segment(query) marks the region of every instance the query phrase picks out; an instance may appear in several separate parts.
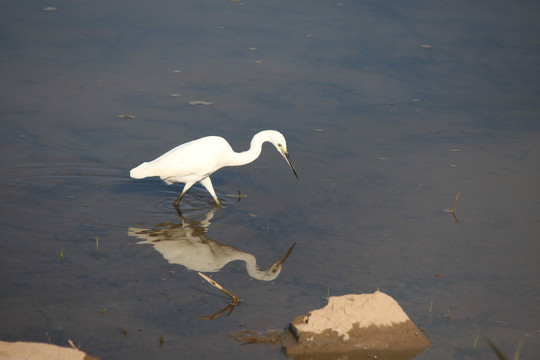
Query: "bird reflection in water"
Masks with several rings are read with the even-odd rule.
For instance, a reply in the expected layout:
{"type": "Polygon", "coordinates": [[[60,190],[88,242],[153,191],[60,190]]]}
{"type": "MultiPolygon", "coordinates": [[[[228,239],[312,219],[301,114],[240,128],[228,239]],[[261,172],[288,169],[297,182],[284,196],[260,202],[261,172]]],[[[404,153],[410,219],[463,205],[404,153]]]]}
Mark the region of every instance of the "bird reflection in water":
{"type": "Polygon", "coordinates": [[[216,210],[215,208],[207,212],[203,221],[189,221],[179,212],[182,223],[178,224],[167,222],[157,225],[153,229],[130,227],[128,233],[131,236],[142,239],[138,244],[150,244],[171,264],[179,264],[191,270],[201,272],[217,272],[230,262],[238,260],[244,261],[248,273],[252,278],[264,281],[272,281],[279,276],[284,263],[294,248],[294,243],[283,256],[267,268],[263,270],[259,270],[255,256],[249,253],[242,251],[231,245],[221,244],[209,238],[206,233],[216,210]]]}

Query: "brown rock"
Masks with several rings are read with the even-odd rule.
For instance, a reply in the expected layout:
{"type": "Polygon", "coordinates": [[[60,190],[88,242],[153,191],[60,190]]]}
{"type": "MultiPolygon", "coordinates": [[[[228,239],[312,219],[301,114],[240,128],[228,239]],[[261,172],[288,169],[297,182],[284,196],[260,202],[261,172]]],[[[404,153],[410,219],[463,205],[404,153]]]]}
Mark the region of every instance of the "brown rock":
{"type": "Polygon", "coordinates": [[[89,356],[82,351],[66,347],[61,347],[56,345],[43,343],[23,342],[10,342],[0,341],[0,359],[7,360],[43,360],[47,359],[64,360],[100,360],[96,358],[89,356]]]}
{"type": "Polygon", "coordinates": [[[429,342],[418,328],[413,323],[395,300],[382,292],[378,291],[372,294],[346,295],[339,297],[331,297],[326,307],[296,317],[291,323],[290,335],[283,338],[282,343],[285,348],[288,356],[297,358],[301,355],[308,355],[310,359],[315,355],[350,353],[356,353],[360,359],[364,355],[376,355],[380,358],[397,359],[411,358],[416,354],[430,346],[429,342]]]}

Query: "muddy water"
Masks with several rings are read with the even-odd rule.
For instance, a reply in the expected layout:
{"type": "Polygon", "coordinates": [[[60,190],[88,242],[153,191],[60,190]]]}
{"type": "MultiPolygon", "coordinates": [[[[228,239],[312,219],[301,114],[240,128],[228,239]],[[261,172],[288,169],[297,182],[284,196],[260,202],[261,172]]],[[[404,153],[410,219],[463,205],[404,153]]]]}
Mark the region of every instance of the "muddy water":
{"type": "Polygon", "coordinates": [[[530,358],[540,350],[539,223],[540,191],[539,90],[537,4],[428,2],[268,2],[137,1],[50,3],[33,1],[5,3],[1,12],[1,134],[0,339],[38,341],[66,345],[69,338],[93,356],[105,358],[235,358],[283,359],[281,349],[238,345],[227,334],[242,329],[282,329],[294,316],[323,305],[325,296],[382,290],[397,299],[412,319],[429,332],[435,344],[417,359],[488,359],[494,356],[481,336],[487,335],[509,355],[523,339],[523,358],[530,358]],[[267,144],[260,159],[245,167],[224,169],[213,176],[214,187],[226,206],[214,211],[210,195],[197,185],[183,199],[181,215],[171,207],[182,186],[168,186],[156,179],[132,180],[128,176],[129,169],[183,142],[208,134],[223,135],[238,150],[246,149],[252,134],[267,127],[282,130],[301,179],[296,180],[280,156],[267,144]],[[216,313],[228,305],[227,297],[197,276],[195,266],[169,260],[161,251],[129,233],[131,229],[170,230],[167,234],[190,244],[207,242],[252,255],[263,270],[281,257],[293,243],[297,244],[277,279],[263,282],[249,275],[244,261],[233,261],[207,274],[242,298],[244,304],[212,321],[198,319],[216,313]],[[455,217],[443,211],[451,206],[459,190],[455,217]],[[44,5],[57,6],[57,12],[41,12],[44,5]],[[189,101],[208,101],[213,105],[190,105],[189,101]],[[233,198],[238,188],[246,198],[233,198]]]}

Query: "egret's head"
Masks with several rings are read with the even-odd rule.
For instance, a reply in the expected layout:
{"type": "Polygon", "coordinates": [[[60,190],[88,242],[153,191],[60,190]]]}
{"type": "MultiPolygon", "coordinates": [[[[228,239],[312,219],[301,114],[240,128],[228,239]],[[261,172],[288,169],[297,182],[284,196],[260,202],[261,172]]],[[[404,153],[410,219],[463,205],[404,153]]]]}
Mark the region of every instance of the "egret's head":
{"type": "Polygon", "coordinates": [[[266,281],[271,281],[275,279],[279,276],[282,269],[283,265],[291,253],[297,243],[293,243],[293,244],[288,250],[283,257],[278,260],[265,270],[260,270],[250,271],[248,267],[248,273],[253,277],[259,280],[266,281]]]}
{"type": "Polygon", "coordinates": [[[269,141],[272,143],[284,158],[292,170],[297,179],[299,177],[298,176],[294,167],[291,162],[290,157],[287,150],[287,146],[285,138],[280,132],[276,131],[270,131],[269,135],[270,135],[269,141]]]}

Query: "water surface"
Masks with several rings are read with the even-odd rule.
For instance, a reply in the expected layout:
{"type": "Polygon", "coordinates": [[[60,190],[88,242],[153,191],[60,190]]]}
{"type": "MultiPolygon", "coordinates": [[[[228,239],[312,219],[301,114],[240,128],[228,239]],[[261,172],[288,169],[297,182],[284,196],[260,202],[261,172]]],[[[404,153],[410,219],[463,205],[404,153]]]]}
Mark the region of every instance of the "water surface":
{"type": "Polygon", "coordinates": [[[540,197],[540,102],[538,5],[534,2],[433,2],[223,1],[138,1],[49,3],[56,12],[41,12],[46,5],[38,1],[4,2],[1,14],[0,144],[1,148],[0,339],[38,341],[66,345],[69,338],[91,355],[105,358],[240,358],[285,359],[279,347],[237,346],[228,333],[244,329],[281,329],[295,316],[324,305],[326,295],[383,291],[394,297],[414,321],[429,332],[435,344],[416,359],[492,359],[493,353],[479,336],[486,335],[510,355],[522,339],[524,360],[540,351],[539,223],[540,197]],[[296,180],[281,157],[267,144],[259,160],[244,167],[223,169],[211,178],[224,207],[216,210],[208,224],[201,227],[214,203],[202,186],[194,186],[182,201],[184,221],[172,206],[182,185],[168,186],[157,179],[130,180],[129,169],[183,142],[209,134],[225,136],[236,150],[246,150],[253,133],[272,127],[283,132],[300,179],[296,180]],[[258,281],[248,274],[244,261],[232,261],[210,276],[242,298],[244,304],[212,321],[198,319],[216,313],[229,303],[226,297],[185,266],[168,262],[153,246],[136,244],[142,240],[129,235],[130,228],[155,229],[164,227],[187,230],[254,256],[262,269],[279,259],[293,243],[298,244],[274,281],[258,281]],[[449,208],[461,190],[455,218],[442,210],[449,208]],[[208,101],[213,105],[190,105],[189,101],[208,101]],[[236,200],[237,188],[247,197],[236,200]]]}

